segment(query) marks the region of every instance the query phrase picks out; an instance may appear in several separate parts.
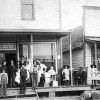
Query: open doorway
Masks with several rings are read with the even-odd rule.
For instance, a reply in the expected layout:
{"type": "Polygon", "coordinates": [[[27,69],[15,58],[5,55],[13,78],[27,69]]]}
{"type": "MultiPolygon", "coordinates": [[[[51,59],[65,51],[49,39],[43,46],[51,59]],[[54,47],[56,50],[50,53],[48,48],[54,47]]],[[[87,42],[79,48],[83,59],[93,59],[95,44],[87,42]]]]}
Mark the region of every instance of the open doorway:
{"type": "Polygon", "coordinates": [[[9,71],[10,67],[10,63],[12,59],[13,60],[16,68],[17,69],[16,63],[17,61],[16,53],[5,53],[5,59],[7,63],[7,67],[8,75],[8,88],[10,85],[10,69],[9,71]]]}
{"type": "Polygon", "coordinates": [[[11,60],[13,60],[15,65],[16,65],[17,59],[16,54],[14,53],[5,53],[5,59],[7,62],[8,67],[9,65],[11,60]]]}

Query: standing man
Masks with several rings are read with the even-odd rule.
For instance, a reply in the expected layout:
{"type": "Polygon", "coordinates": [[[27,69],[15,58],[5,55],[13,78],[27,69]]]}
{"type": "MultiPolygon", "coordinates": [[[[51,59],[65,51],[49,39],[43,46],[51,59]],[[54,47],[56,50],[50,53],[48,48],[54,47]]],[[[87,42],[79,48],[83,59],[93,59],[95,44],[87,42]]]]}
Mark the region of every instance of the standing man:
{"type": "Polygon", "coordinates": [[[23,63],[22,66],[20,70],[20,93],[23,94],[26,92],[26,86],[27,74],[27,69],[25,69],[25,65],[23,63]]]}
{"type": "Polygon", "coordinates": [[[10,87],[15,87],[15,69],[16,71],[15,66],[13,60],[11,60],[10,65],[10,69],[9,67],[10,71],[10,87]]]}

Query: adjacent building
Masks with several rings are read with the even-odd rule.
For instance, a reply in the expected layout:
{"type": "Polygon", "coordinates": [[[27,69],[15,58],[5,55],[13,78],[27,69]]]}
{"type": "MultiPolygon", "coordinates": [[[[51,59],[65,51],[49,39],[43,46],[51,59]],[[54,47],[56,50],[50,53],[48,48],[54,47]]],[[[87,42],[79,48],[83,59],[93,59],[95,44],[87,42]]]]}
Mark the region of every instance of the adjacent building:
{"type": "MultiPolygon", "coordinates": [[[[97,66],[98,73],[99,75],[100,67],[100,1],[98,0],[94,0],[93,2],[88,0],[87,1],[87,2],[85,6],[83,6],[83,22],[82,26],[80,26],[72,30],[71,29],[71,34],[72,42],[71,40],[72,48],[72,64],[73,68],[76,67],[84,67],[82,68],[87,67],[88,69],[88,84],[91,84],[91,76],[90,72],[91,70],[90,65],[92,64],[96,64],[97,66]]],[[[63,48],[62,46],[63,54],[63,64],[67,64],[70,65],[69,60],[70,57],[69,52],[70,48],[69,47],[69,38],[67,35],[65,38],[64,36],[62,43],[63,41],[63,48]]]]}

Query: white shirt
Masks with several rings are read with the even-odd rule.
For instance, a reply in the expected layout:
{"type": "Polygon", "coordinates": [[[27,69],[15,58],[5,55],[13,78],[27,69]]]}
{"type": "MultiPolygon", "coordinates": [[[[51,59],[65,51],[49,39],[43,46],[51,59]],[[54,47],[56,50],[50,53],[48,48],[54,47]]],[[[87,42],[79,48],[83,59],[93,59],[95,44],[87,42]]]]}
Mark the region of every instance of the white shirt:
{"type": "Polygon", "coordinates": [[[56,74],[55,70],[51,69],[48,71],[50,74],[51,75],[55,75],[56,74]]]}
{"type": "Polygon", "coordinates": [[[40,65],[41,69],[47,69],[47,66],[41,63],[40,65]]]}

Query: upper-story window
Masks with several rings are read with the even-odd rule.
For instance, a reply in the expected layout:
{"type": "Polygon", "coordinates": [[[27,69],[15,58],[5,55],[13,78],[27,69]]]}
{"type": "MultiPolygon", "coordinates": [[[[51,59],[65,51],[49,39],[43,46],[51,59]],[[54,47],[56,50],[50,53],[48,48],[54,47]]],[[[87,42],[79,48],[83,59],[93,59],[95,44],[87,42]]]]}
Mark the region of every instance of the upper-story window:
{"type": "Polygon", "coordinates": [[[22,0],[22,19],[29,20],[35,19],[34,18],[34,6],[33,8],[34,4],[33,6],[33,0],[22,0]]]}

